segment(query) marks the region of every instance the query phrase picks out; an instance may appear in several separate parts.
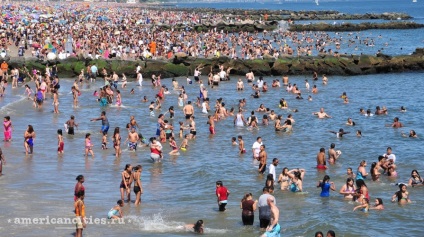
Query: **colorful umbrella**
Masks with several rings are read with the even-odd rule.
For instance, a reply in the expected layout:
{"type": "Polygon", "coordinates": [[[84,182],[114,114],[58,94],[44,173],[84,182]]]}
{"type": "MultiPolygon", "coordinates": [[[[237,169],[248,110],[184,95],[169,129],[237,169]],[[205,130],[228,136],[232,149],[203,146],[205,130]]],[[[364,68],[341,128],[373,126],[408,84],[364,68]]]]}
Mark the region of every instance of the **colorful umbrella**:
{"type": "Polygon", "coordinates": [[[43,46],[45,47],[42,48],[47,49],[52,49],[55,47],[50,43],[43,46]]]}

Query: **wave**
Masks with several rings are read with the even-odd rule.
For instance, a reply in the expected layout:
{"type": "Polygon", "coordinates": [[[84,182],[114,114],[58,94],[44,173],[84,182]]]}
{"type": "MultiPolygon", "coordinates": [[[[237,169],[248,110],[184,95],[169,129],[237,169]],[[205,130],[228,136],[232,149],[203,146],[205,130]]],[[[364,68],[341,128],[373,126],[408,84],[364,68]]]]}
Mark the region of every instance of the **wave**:
{"type": "MultiPolygon", "coordinates": [[[[186,227],[187,223],[176,221],[166,220],[162,217],[161,213],[157,213],[150,217],[148,216],[141,217],[132,215],[125,217],[125,223],[129,220],[141,230],[145,231],[158,233],[187,232],[192,232],[192,230],[186,227]]],[[[227,233],[229,231],[225,229],[220,229],[204,228],[204,233],[221,234],[227,233]]]]}
{"type": "MultiPolygon", "coordinates": [[[[12,113],[16,111],[12,109],[16,104],[21,102],[27,100],[27,96],[23,95],[18,95],[16,96],[20,99],[16,100],[15,100],[1,107],[0,110],[1,113],[7,115],[14,114],[12,113]]],[[[30,100],[31,102],[33,101],[31,100],[30,100]]]]}

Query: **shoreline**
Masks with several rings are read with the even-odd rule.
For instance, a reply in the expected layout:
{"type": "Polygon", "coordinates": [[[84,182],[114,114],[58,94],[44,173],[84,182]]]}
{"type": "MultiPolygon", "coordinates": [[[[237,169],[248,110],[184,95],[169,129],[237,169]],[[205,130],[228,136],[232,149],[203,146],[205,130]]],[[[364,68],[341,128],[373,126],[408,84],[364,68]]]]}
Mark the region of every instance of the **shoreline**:
{"type": "Polygon", "coordinates": [[[144,61],[139,60],[99,59],[94,60],[74,57],[70,57],[64,60],[48,61],[41,61],[33,57],[12,57],[7,60],[9,67],[15,67],[22,68],[24,65],[30,70],[34,68],[44,72],[46,64],[50,65],[57,63],[59,75],[63,77],[75,77],[88,65],[96,64],[99,69],[99,71],[104,68],[108,71],[116,71],[119,75],[123,73],[129,77],[135,78],[135,70],[138,64],[142,67],[143,77],[149,77],[160,74],[165,78],[192,76],[196,67],[201,65],[205,68],[201,71],[202,75],[208,75],[211,69],[215,72],[219,70],[219,65],[223,65],[226,68],[232,67],[230,74],[237,76],[243,76],[251,70],[258,76],[306,75],[310,75],[314,72],[321,74],[347,76],[373,74],[418,71],[424,71],[424,48],[417,48],[413,54],[407,55],[392,56],[381,54],[377,56],[369,55],[341,55],[337,57],[329,55],[307,56],[284,56],[276,59],[266,54],[263,59],[244,60],[236,59],[231,59],[227,57],[211,58],[196,58],[187,56],[183,54],[176,55],[173,59],[157,58],[156,60],[148,59],[144,61]]]}

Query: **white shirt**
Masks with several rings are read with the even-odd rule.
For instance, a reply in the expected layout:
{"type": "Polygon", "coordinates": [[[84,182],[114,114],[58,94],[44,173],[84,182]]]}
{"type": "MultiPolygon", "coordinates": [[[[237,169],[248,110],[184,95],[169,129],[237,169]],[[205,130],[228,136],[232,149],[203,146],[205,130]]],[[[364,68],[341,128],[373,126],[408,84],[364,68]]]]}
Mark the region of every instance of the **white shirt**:
{"type": "Polygon", "coordinates": [[[221,71],[219,74],[220,78],[223,79],[226,77],[226,72],[225,71],[221,71]]]}
{"type": "Polygon", "coordinates": [[[202,113],[208,114],[206,113],[208,113],[207,109],[207,105],[206,107],[207,103],[205,102],[203,102],[202,105],[202,113]]]}
{"type": "Polygon", "coordinates": [[[276,170],[275,172],[276,166],[273,165],[275,164],[271,164],[269,167],[269,174],[272,174],[273,176],[274,181],[276,181],[276,170]]]}
{"type": "Polygon", "coordinates": [[[387,156],[388,161],[389,160],[392,160],[394,164],[396,161],[396,157],[393,153],[389,155],[385,154],[382,156],[387,156]]]}
{"type": "Polygon", "coordinates": [[[256,141],[255,141],[252,146],[252,149],[254,149],[254,156],[257,157],[259,156],[260,148],[263,143],[262,142],[260,143],[256,141]]]}

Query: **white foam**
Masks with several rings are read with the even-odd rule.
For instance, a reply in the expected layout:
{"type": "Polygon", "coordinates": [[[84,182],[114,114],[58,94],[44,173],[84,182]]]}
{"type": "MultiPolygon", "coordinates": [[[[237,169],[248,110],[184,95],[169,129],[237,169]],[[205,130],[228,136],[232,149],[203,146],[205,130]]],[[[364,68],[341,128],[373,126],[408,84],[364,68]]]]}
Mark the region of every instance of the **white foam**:
{"type": "MultiPolygon", "coordinates": [[[[127,223],[129,219],[135,225],[137,225],[141,230],[145,231],[158,233],[187,232],[191,232],[193,231],[185,227],[188,224],[186,223],[175,221],[170,221],[166,220],[162,217],[161,212],[152,216],[145,216],[141,217],[132,215],[124,217],[127,223]]],[[[227,230],[223,229],[204,228],[204,233],[213,233],[222,234],[227,232],[227,230]]]]}
{"type": "Polygon", "coordinates": [[[18,95],[18,97],[19,99],[9,103],[1,107],[0,110],[1,113],[9,115],[10,114],[14,112],[16,111],[10,108],[13,108],[15,104],[19,103],[25,100],[27,100],[27,97],[23,95],[18,95]]]}

